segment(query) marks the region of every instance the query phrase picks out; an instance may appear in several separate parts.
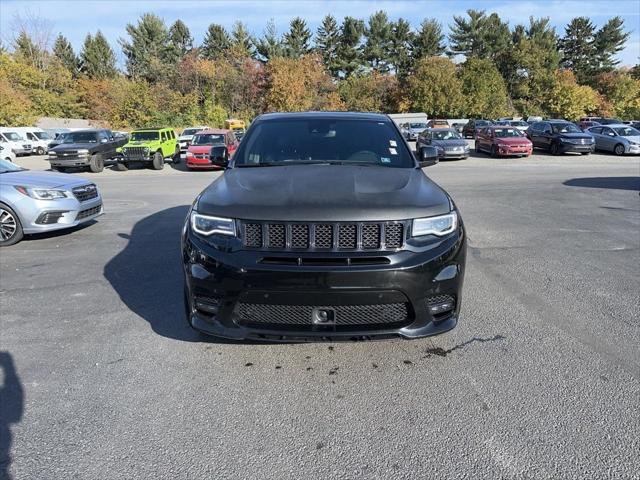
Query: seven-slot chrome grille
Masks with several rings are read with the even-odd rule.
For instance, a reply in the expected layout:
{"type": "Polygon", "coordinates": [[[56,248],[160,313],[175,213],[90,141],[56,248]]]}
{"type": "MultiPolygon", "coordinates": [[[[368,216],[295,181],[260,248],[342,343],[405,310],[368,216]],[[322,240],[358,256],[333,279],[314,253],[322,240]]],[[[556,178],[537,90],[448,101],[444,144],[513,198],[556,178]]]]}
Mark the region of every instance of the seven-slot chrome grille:
{"type": "Polygon", "coordinates": [[[123,154],[127,160],[144,160],[149,158],[149,149],[145,147],[126,147],[121,150],[123,154]]]}
{"type": "Polygon", "coordinates": [[[242,226],[242,238],[244,246],[250,248],[292,251],[309,250],[317,251],[368,250],[393,250],[402,248],[405,240],[406,225],[404,221],[390,222],[316,222],[312,223],[292,222],[265,222],[243,221],[242,226]]]}

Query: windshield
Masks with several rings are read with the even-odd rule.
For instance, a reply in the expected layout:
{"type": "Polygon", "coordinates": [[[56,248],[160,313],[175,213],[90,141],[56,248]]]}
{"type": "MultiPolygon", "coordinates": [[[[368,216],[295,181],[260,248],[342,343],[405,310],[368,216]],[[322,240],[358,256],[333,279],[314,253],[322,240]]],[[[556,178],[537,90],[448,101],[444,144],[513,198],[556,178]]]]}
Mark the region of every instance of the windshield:
{"type": "Polygon", "coordinates": [[[75,132],[73,133],[69,133],[64,136],[61,142],[67,144],[74,143],[98,143],[98,135],[94,132],[75,132]]]}
{"type": "Polygon", "coordinates": [[[613,128],[613,129],[618,135],[626,137],[635,136],[640,136],[640,131],[636,130],[635,128],[629,127],[615,127],[617,128],[613,128]]]}
{"type": "Polygon", "coordinates": [[[224,143],[224,134],[199,134],[194,136],[192,143],[192,145],[212,145],[222,143],[224,143]]]}
{"type": "Polygon", "coordinates": [[[234,166],[239,167],[249,166],[326,163],[353,164],[389,167],[411,168],[416,165],[413,157],[395,128],[388,122],[375,120],[323,118],[307,118],[303,118],[263,121],[254,126],[248,133],[234,156],[234,166]]]}
{"type": "Polygon", "coordinates": [[[425,129],[427,125],[425,124],[427,123],[410,123],[410,128],[415,129],[425,129]]]}
{"type": "Polygon", "coordinates": [[[495,127],[494,132],[496,138],[519,137],[523,136],[523,134],[518,130],[514,128],[496,128],[495,127]]]}
{"type": "Polygon", "coordinates": [[[159,132],[155,131],[135,131],[131,133],[130,140],[133,141],[151,141],[159,139],[159,132]]]}
{"type": "Polygon", "coordinates": [[[475,122],[476,127],[477,126],[486,126],[491,125],[491,122],[486,120],[479,120],[475,122]]]}
{"type": "Polygon", "coordinates": [[[9,161],[4,159],[0,159],[0,174],[10,172],[14,172],[27,170],[9,161]]]}
{"type": "Polygon", "coordinates": [[[560,124],[552,124],[552,126],[554,133],[582,133],[580,129],[575,125],[571,123],[564,123],[560,124]]]}
{"type": "Polygon", "coordinates": [[[41,140],[50,140],[51,138],[51,137],[48,133],[44,132],[33,132],[36,137],[41,140]]]}
{"type": "Polygon", "coordinates": [[[513,126],[528,126],[528,124],[526,122],[522,121],[512,121],[511,124],[513,126]]]}
{"type": "Polygon", "coordinates": [[[462,137],[454,130],[442,130],[440,131],[434,131],[433,134],[433,139],[438,140],[444,140],[461,139],[462,137]]]}
{"type": "Polygon", "coordinates": [[[11,141],[22,141],[23,139],[21,136],[14,132],[5,132],[3,133],[6,138],[11,141]]]}
{"type": "Polygon", "coordinates": [[[193,135],[198,132],[202,130],[203,129],[196,128],[193,128],[189,129],[185,129],[182,133],[183,136],[189,136],[193,135]]]}

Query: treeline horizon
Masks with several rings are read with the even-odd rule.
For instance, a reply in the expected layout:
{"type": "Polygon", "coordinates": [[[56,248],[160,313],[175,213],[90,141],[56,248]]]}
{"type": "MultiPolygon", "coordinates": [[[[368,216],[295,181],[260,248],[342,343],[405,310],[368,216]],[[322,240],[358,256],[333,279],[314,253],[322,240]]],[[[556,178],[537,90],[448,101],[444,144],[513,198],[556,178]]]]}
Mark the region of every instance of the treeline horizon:
{"type": "Polygon", "coordinates": [[[198,123],[220,126],[228,116],[250,120],[262,112],[321,109],[393,112],[422,111],[433,117],[494,118],[505,115],[542,115],[574,119],[587,114],[614,115],[627,118],[640,118],[640,67],[620,68],[616,57],[630,37],[622,19],[614,16],[597,29],[588,17],[575,17],[559,35],[546,17],[530,17],[528,24],[511,27],[495,13],[469,9],[465,15],[454,16],[447,33],[436,19],[425,18],[415,30],[406,19],[390,20],[384,11],[377,11],[366,20],[348,16],[340,21],[327,14],[314,33],[300,16],[293,19],[284,34],[279,34],[272,19],[267,23],[261,36],[253,37],[242,22],[237,21],[229,31],[220,24],[211,23],[201,44],[196,45],[187,25],[180,19],[169,25],[154,13],[145,13],[134,23],[128,23],[118,44],[125,58],[124,69],[117,68],[116,53],[100,30],[88,35],[78,53],[62,33],[54,38],[44,20],[32,17],[19,23],[8,48],[0,47],[0,95],[7,100],[0,105],[0,124],[28,123],[38,116],[86,117],[119,128],[141,127],[152,123],[180,127],[198,123]]]}

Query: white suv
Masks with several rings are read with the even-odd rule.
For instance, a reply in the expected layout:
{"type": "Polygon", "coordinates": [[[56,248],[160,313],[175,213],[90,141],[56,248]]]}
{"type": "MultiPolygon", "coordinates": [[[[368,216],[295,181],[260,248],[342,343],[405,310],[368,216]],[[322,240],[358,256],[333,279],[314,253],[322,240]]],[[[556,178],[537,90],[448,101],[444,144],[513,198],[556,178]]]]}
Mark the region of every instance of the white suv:
{"type": "Polygon", "coordinates": [[[198,126],[192,127],[185,128],[178,138],[180,153],[182,154],[186,152],[195,134],[201,131],[209,129],[209,127],[205,126],[198,126]]]}

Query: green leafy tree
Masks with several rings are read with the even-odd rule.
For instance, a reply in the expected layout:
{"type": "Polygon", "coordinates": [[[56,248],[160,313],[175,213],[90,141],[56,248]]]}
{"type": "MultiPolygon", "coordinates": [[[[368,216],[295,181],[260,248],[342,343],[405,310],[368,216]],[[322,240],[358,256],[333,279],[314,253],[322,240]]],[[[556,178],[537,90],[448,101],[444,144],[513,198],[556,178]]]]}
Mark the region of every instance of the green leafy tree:
{"type": "Polygon", "coordinates": [[[625,119],[635,119],[640,118],[640,79],[633,78],[630,74],[624,71],[617,71],[615,72],[607,72],[600,75],[597,81],[598,90],[604,95],[609,106],[609,110],[611,114],[617,117],[625,119]]]}
{"type": "Polygon", "coordinates": [[[172,25],[169,30],[169,38],[172,56],[178,61],[182,59],[185,55],[193,49],[193,38],[188,27],[183,21],[178,19],[172,25]]]}
{"type": "Polygon", "coordinates": [[[455,65],[450,59],[443,57],[425,57],[417,62],[413,72],[408,79],[408,93],[411,100],[411,106],[414,111],[421,111],[426,113],[431,117],[445,118],[458,116],[463,111],[464,97],[462,93],[462,83],[457,74],[455,65]]]}
{"type": "Polygon", "coordinates": [[[326,68],[334,78],[337,78],[340,70],[340,64],[338,56],[338,50],[340,42],[340,33],[336,19],[331,15],[326,15],[317,30],[315,41],[315,50],[321,57],[326,68]]]}
{"type": "Polygon", "coordinates": [[[446,48],[444,43],[445,37],[442,32],[442,28],[440,23],[434,19],[426,19],[421,22],[420,28],[415,36],[413,43],[413,59],[418,60],[424,57],[439,56],[445,53],[446,48]]]}
{"type": "Polygon", "coordinates": [[[361,40],[365,30],[364,21],[347,16],[344,19],[340,29],[340,42],[337,50],[338,58],[338,62],[342,76],[347,77],[353,73],[361,69],[362,65],[362,59],[359,48],[361,40]]]}
{"type": "Polygon", "coordinates": [[[172,58],[169,32],[163,20],[155,14],[145,13],[138,21],[137,25],[127,24],[126,31],[131,40],[119,39],[126,59],[126,65],[129,76],[134,79],[142,79],[148,82],[154,83],[161,80],[166,73],[169,64],[173,63],[172,58]]]}
{"type": "Polygon", "coordinates": [[[272,18],[267,24],[263,37],[256,41],[255,45],[258,57],[265,62],[272,58],[285,56],[285,47],[277,32],[275,23],[272,18]]]}
{"type": "Polygon", "coordinates": [[[450,39],[452,52],[456,54],[462,54],[468,57],[488,58],[493,59],[503,51],[509,47],[511,35],[508,25],[502,21],[496,12],[486,16],[484,11],[467,10],[468,19],[462,16],[454,16],[454,23],[451,27],[450,39]]]}
{"type": "Polygon", "coordinates": [[[466,115],[472,118],[496,118],[506,115],[510,112],[507,90],[503,78],[493,62],[487,59],[481,59],[472,57],[465,61],[460,72],[460,78],[462,82],[462,90],[465,100],[465,109],[466,115]]]}
{"type": "Polygon", "coordinates": [[[231,46],[231,40],[228,33],[222,25],[214,24],[210,24],[204,38],[203,44],[200,50],[202,58],[209,60],[215,60],[226,56],[231,46]]]}
{"type": "Polygon", "coordinates": [[[79,71],[79,59],[75,53],[71,44],[62,34],[59,34],[54,41],[53,54],[75,77],[79,71]]]}
{"type": "Polygon", "coordinates": [[[231,34],[231,54],[234,59],[240,59],[248,57],[253,58],[255,55],[254,42],[245,25],[241,22],[238,21],[234,23],[231,34]]]}
{"type": "Polygon", "coordinates": [[[378,73],[374,71],[367,74],[355,74],[340,82],[339,87],[339,92],[347,110],[352,111],[379,112],[392,112],[397,111],[397,107],[395,103],[395,98],[398,86],[398,81],[396,76],[378,73]]]}
{"type": "Polygon", "coordinates": [[[299,17],[295,17],[290,24],[290,30],[284,34],[284,41],[283,41],[286,54],[291,58],[298,58],[309,53],[311,49],[310,45],[311,33],[306,24],[305,20],[299,17]]]}
{"type": "Polygon", "coordinates": [[[570,70],[559,70],[554,73],[554,79],[550,89],[545,93],[544,102],[545,111],[552,117],[561,118],[574,121],[578,120],[582,116],[598,113],[601,104],[601,100],[597,92],[592,88],[588,86],[578,84],[574,75],[570,70]]]}
{"type": "Polygon", "coordinates": [[[624,49],[624,45],[630,37],[630,33],[624,31],[624,20],[617,16],[608,20],[594,35],[594,44],[595,52],[593,69],[595,74],[612,71],[620,62],[615,57],[618,53],[624,49]]]}
{"type": "Polygon", "coordinates": [[[99,78],[97,79],[111,78],[117,74],[115,54],[103,34],[98,30],[94,38],[89,34],[86,36],[80,56],[81,62],[81,72],[92,78],[99,78]]]}
{"type": "Polygon", "coordinates": [[[589,18],[585,17],[578,17],[571,20],[565,29],[565,34],[559,42],[559,48],[562,53],[561,66],[571,70],[580,83],[586,83],[592,76],[592,66],[594,62],[595,48],[595,27],[589,18]]]}
{"type": "Polygon", "coordinates": [[[45,69],[47,52],[34,42],[29,34],[25,30],[21,30],[13,42],[14,52],[15,56],[22,61],[41,70],[45,69]]]}
{"type": "Polygon", "coordinates": [[[388,69],[390,45],[392,30],[392,26],[389,22],[387,14],[383,11],[378,11],[369,17],[368,25],[364,33],[366,40],[363,49],[363,58],[374,70],[385,73],[388,69]]]}
{"type": "Polygon", "coordinates": [[[389,65],[396,75],[401,78],[405,77],[411,69],[412,63],[412,51],[414,36],[409,23],[407,20],[401,18],[391,24],[391,35],[388,47],[388,54],[387,54],[389,65]]]}

